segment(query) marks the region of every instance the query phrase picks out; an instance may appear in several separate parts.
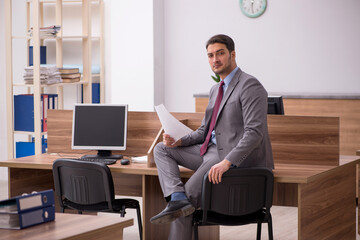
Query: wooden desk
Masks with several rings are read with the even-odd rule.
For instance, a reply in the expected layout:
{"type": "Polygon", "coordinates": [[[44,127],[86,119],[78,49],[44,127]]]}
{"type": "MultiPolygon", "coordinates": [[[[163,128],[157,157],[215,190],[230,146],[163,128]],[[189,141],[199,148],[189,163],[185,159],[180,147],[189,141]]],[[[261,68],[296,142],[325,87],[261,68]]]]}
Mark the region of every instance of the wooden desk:
{"type": "MultiPolygon", "coordinates": [[[[157,169],[153,167],[148,167],[147,164],[139,164],[121,165],[119,162],[109,166],[113,175],[115,191],[115,195],[138,196],[143,197],[143,203],[142,210],[143,214],[142,219],[143,219],[144,239],[167,239],[169,229],[165,226],[150,224],[149,219],[164,209],[166,205],[159,183],[157,175],[157,169]]],[[[0,166],[8,167],[9,187],[9,196],[13,196],[20,195],[25,192],[38,191],[41,189],[54,189],[52,170],[53,161],[61,157],[58,155],[42,154],[33,156],[3,161],[0,162],[0,166]]],[[[192,171],[185,169],[181,169],[183,178],[188,178],[192,175],[192,171]]],[[[202,232],[204,239],[211,239],[212,232],[206,231],[205,228],[202,232]]],[[[211,227],[215,229],[215,235],[219,235],[219,229],[211,227]]],[[[56,203],[56,210],[59,211],[59,205],[56,203]]],[[[76,157],[76,154],[71,154],[71,156],[76,157]]],[[[61,154],[63,157],[70,156],[61,154]]]]}
{"type": "MultiPolygon", "coordinates": [[[[356,229],[355,178],[356,164],[360,163],[360,158],[356,156],[341,157],[339,166],[295,164],[276,163],[274,172],[275,178],[275,187],[280,188],[284,185],[292,186],[293,193],[296,197],[298,209],[298,239],[355,239],[356,229]]],[[[149,219],[164,208],[165,204],[157,175],[157,169],[143,164],[132,163],[126,167],[118,163],[109,166],[114,177],[114,183],[116,187],[116,194],[143,196],[143,213],[144,235],[146,239],[167,239],[168,231],[168,225],[156,225],[150,224],[149,219]]],[[[52,170],[52,162],[60,156],[55,155],[44,154],[5,161],[0,161],[0,167],[9,167],[9,186],[10,196],[16,195],[34,190],[39,191],[44,189],[53,188],[52,170]]],[[[274,196],[274,203],[286,201],[281,193],[281,189],[275,189],[278,194],[274,196]]],[[[192,171],[185,169],[181,169],[181,173],[184,178],[192,176],[192,171]]],[[[211,235],[202,239],[218,239],[218,235],[211,235]]]]}
{"type": "MultiPolygon", "coordinates": [[[[356,230],[355,181],[355,165],[359,162],[358,157],[350,157],[345,161],[339,161],[339,118],[332,117],[288,116],[268,115],[268,126],[275,164],[274,205],[293,206],[298,206],[298,239],[354,239],[356,230]]],[[[123,154],[129,156],[141,156],[147,154],[150,160],[147,164],[133,164],[129,166],[124,166],[117,164],[110,166],[114,180],[116,194],[120,195],[139,196],[143,197],[143,215],[144,237],[148,239],[167,239],[170,225],[158,225],[150,224],[149,219],[164,209],[166,204],[160,187],[156,169],[152,161],[152,150],[154,145],[161,140],[161,125],[154,112],[128,112],[128,123],[127,149],[123,154]]],[[[9,167],[9,186],[10,196],[18,195],[24,192],[53,188],[52,163],[56,158],[69,156],[63,153],[74,154],[85,154],[80,151],[71,149],[72,111],[68,110],[48,110],[48,153],[62,153],[58,155],[47,154],[4,161],[0,162],[0,166],[9,167]]],[[[177,119],[186,120],[186,124],[193,129],[199,127],[204,113],[173,113],[177,119]]],[[[200,239],[219,239],[219,227],[200,227],[200,239]]],[[[189,178],[192,174],[191,170],[181,169],[182,178],[189,178]]]]}
{"type": "Polygon", "coordinates": [[[68,214],[56,213],[55,221],[54,221],[20,230],[16,230],[0,229],[0,235],[2,240],[11,240],[15,239],[20,240],[36,240],[45,239],[49,240],[66,239],[75,239],[79,240],[82,239],[86,240],[107,239],[111,240],[114,239],[123,239],[123,228],[128,227],[133,225],[133,219],[116,217],[114,216],[96,216],[88,215],[68,214]]]}

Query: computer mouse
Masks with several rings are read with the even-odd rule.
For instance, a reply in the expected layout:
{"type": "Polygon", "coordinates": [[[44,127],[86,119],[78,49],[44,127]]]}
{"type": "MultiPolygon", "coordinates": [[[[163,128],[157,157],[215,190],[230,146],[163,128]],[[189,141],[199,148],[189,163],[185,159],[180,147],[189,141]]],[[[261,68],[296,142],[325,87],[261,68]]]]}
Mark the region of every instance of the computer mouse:
{"type": "Polygon", "coordinates": [[[120,165],[127,165],[131,162],[130,161],[129,159],[121,159],[120,163],[122,164],[120,165]]]}

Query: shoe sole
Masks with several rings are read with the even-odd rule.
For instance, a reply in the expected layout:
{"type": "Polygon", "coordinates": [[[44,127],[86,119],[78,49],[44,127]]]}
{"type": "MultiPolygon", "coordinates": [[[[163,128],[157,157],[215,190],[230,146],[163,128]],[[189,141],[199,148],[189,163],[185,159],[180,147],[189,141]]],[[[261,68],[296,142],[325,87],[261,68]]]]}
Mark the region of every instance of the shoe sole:
{"type": "Polygon", "coordinates": [[[169,223],[180,217],[183,217],[191,215],[195,210],[196,209],[192,206],[186,206],[176,211],[160,217],[156,219],[150,219],[150,222],[154,224],[158,224],[169,223]]]}

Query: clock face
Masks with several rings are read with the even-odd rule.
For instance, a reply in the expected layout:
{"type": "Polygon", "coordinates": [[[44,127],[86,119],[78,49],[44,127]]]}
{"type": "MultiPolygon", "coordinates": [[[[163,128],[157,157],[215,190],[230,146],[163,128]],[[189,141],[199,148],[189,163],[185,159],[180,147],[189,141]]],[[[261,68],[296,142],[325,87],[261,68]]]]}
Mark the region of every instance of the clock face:
{"type": "Polygon", "coordinates": [[[243,13],[247,16],[253,18],[258,17],[264,13],[266,8],[267,2],[266,0],[240,0],[240,7],[243,13]]]}

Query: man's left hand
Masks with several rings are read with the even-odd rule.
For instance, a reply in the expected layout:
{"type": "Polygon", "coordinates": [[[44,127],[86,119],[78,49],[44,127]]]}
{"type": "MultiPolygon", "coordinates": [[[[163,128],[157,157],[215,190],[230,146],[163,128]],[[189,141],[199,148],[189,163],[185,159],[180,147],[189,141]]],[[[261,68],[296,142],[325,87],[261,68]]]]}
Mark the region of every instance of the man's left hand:
{"type": "Polygon", "coordinates": [[[223,173],[227,171],[230,167],[231,166],[231,162],[225,159],[220,162],[212,166],[209,172],[208,177],[210,182],[217,184],[221,182],[222,177],[223,173]]]}

